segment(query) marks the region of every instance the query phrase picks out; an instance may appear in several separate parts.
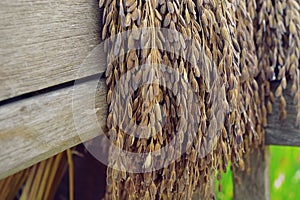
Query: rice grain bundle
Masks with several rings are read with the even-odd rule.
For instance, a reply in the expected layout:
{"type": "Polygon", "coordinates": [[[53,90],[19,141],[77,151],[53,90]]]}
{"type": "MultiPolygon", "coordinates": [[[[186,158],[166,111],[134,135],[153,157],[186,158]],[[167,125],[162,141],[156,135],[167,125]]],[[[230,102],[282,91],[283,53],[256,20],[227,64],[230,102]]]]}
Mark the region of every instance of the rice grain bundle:
{"type": "Polygon", "coordinates": [[[295,102],[298,106],[297,124],[299,125],[300,114],[299,105],[299,43],[300,37],[299,32],[300,28],[299,23],[300,7],[298,2],[294,0],[266,1],[256,1],[258,13],[252,17],[255,22],[254,38],[256,38],[257,54],[259,61],[260,73],[258,77],[259,84],[264,88],[265,96],[267,103],[267,109],[269,113],[272,113],[272,104],[274,101],[275,97],[280,98],[280,121],[284,120],[286,117],[286,101],[283,95],[283,90],[287,89],[287,80],[291,79],[292,85],[292,93],[295,97],[295,102]],[[270,80],[278,80],[281,81],[274,94],[270,90],[270,80]]]}
{"type": "Polygon", "coordinates": [[[264,128],[267,124],[267,111],[271,112],[274,95],[270,90],[270,82],[276,70],[280,68],[279,77],[281,83],[275,95],[281,98],[281,111],[284,118],[285,101],[281,91],[286,87],[287,71],[293,82],[293,91],[299,99],[298,84],[299,32],[298,27],[299,4],[292,0],[287,1],[233,0],[145,0],[101,0],[100,5],[104,10],[102,39],[106,41],[107,62],[106,81],[108,87],[107,98],[109,109],[107,124],[109,131],[107,135],[116,147],[122,150],[148,156],[141,160],[145,173],[135,173],[137,166],[124,164],[122,160],[115,159],[117,153],[111,148],[111,162],[107,172],[107,188],[106,199],[191,199],[194,191],[200,188],[203,198],[214,198],[211,181],[216,171],[221,175],[227,168],[229,162],[242,169],[246,168],[242,157],[253,148],[264,146],[264,128]],[[149,153],[154,153],[169,145],[169,152],[156,155],[158,159],[153,159],[149,153]],[[165,164],[163,168],[155,169],[154,166],[165,164]],[[179,138],[172,147],[173,138],[179,138]]]}

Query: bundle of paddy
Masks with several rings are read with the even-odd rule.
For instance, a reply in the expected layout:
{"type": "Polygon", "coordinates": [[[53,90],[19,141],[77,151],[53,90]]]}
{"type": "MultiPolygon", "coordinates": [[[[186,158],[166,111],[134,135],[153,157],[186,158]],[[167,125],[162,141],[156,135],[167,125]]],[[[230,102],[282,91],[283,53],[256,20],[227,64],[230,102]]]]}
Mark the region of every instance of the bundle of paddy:
{"type": "MultiPolygon", "coordinates": [[[[159,155],[161,162],[174,161],[163,168],[142,173],[134,173],[134,165],[129,172],[122,162],[112,159],[107,172],[107,199],[154,199],[159,198],[182,199],[190,199],[197,188],[201,188],[205,197],[213,196],[210,182],[216,170],[221,174],[227,167],[229,161],[244,169],[243,154],[253,148],[263,144],[264,133],[267,111],[264,100],[266,95],[264,83],[269,81],[266,76],[263,83],[261,79],[263,68],[259,67],[253,40],[256,31],[252,18],[257,16],[253,11],[255,2],[226,0],[222,1],[216,0],[145,0],[100,0],[100,6],[104,8],[102,39],[106,41],[107,62],[106,81],[108,87],[107,98],[109,109],[107,120],[108,136],[115,146],[128,152],[143,153],[155,152],[170,144],[174,137],[180,137],[166,155],[159,155]],[[127,34],[128,39],[122,39],[122,33],[127,34]],[[177,159],[172,159],[177,155],[182,155],[177,159]],[[145,128],[136,128],[135,125],[141,126],[145,128]],[[253,4],[248,8],[247,4],[253,4]],[[139,138],[135,135],[144,136],[139,138]]],[[[151,169],[158,164],[151,159],[145,159],[144,168],[151,169]]],[[[110,158],[115,156],[112,151],[110,158]]]]}
{"type": "Polygon", "coordinates": [[[286,116],[286,102],[282,92],[287,86],[287,78],[292,82],[292,93],[295,97],[295,102],[298,108],[297,122],[299,126],[300,118],[300,103],[299,98],[300,94],[299,75],[299,65],[300,25],[300,6],[298,1],[294,0],[285,0],[275,1],[267,0],[268,1],[259,0],[250,2],[251,10],[255,10],[258,12],[253,12],[252,17],[254,25],[254,34],[257,50],[257,55],[259,62],[258,66],[260,73],[257,78],[264,94],[262,100],[267,101],[267,109],[269,113],[272,113],[272,104],[274,101],[274,95],[270,90],[270,80],[275,79],[280,80],[280,83],[275,93],[276,97],[280,98],[280,120],[284,120],[286,116]]]}

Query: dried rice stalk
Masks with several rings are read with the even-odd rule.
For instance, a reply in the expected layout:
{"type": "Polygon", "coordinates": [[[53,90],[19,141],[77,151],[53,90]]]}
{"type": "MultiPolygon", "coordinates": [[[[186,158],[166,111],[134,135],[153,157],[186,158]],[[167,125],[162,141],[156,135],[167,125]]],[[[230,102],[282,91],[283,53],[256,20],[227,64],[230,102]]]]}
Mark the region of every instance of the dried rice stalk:
{"type": "Polygon", "coordinates": [[[70,194],[69,198],[70,200],[74,200],[74,167],[72,155],[72,151],[71,149],[67,149],[66,151],[67,153],[67,157],[69,168],[69,196],[70,194]]]}
{"type": "MultiPolygon", "coordinates": [[[[67,166],[67,156],[65,152],[64,152],[41,162],[31,167],[0,181],[0,199],[12,200],[15,199],[18,193],[21,192],[19,199],[53,199],[56,191],[59,185],[60,181],[63,177],[67,166]],[[21,190],[22,186],[24,188],[21,190]]],[[[72,189],[70,189],[70,199],[72,199],[72,189]]],[[[72,187],[72,182],[70,182],[70,187],[72,187]]]]}
{"type": "Polygon", "coordinates": [[[23,185],[28,176],[29,172],[29,169],[27,169],[22,171],[7,178],[0,181],[0,199],[12,200],[13,199],[17,196],[17,194],[23,185]]]}

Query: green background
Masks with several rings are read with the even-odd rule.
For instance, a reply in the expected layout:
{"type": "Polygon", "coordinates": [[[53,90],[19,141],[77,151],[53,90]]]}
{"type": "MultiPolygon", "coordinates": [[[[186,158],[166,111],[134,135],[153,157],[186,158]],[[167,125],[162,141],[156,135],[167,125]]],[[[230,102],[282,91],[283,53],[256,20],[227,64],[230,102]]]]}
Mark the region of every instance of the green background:
{"type": "MultiPolygon", "coordinates": [[[[300,199],[300,148],[295,147],[270,146],[270,192],[272,200],[293,199],[300,199]]],[[[228,172],[222,175],[221,183],[223,188],[222,192],[217,191],[216,193],[217,199],[222,200],[233,199],[233,188],[232,173],[228,167],[228,172]]],[[[216,187],[218,189],[218,181],[216,187]]]]}

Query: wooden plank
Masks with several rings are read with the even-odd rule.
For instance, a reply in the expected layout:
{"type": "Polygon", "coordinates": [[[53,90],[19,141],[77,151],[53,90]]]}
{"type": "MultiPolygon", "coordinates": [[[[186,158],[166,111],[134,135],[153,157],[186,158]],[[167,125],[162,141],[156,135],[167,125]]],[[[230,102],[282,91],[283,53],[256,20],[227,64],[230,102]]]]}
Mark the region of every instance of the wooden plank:
{"type": "Polygon", "coordinates": [[[204,191],[206,190],[205,185],[205,184],[200,185],[200,187],[195,190],[197,191],[194,191],[192,196],[192,200],[196,200],[209,199],[213,199],[217,198],[215,196],[215,186],[216,180],[214,176],[213,175],[210,179],[210,183],[209,181],[210,187],[210,191],[204,191]]]}
{"type": "Polygon", "coordinates": [[[51,92],[16,102],[0,107],[0,179],[26,168],[40,161],[48,158],[64,150],[93,138],[99,134],[99,129],[105,127],[107,108],[105,103],[106,91],[105,82],[101,79],[97,91],[94,87],[96,79],[91,79],[76,84],[76,88],[70,87],[51,92]],[[97,112],[98,120],[101,126],[97,126],[93,121],[95,117],[95,112],[97,112]],[[83,123],[75,124],[80,118],[83,123]],[[89,98],[94,95],[96,90],[96,98],[89,98]],[[79,138],[78,132],[81,134],[79,138]],[[89,107],[87,110],[87,104],[89,107]]]}
{"type": "MultiPolygon", "coordinates": [[[[93,94],[93,90],[91,90],[91,85],[96,79],[79,81],[76,84],[79,88],[76,93],[80,95],[76,99],[79,99],[77,108],[74,111],[72,105],[74,98],[74,87],[65,88],[18,101],[0,107],[0,179],[5,177],[40,161],[50,157],[61,151],[93,138],[99,134],[99,127],[95,127],[90,118],[82,118],[81,127],[75,127],[73,115],[82,111],[83,106],[95,99],[81,99],[80,94],[84,96],[93,94]],[[77,134],[78,130],[83,133],[80,138],[77,134]]],[[[275,144],[288,145],[295,144],[295,134],[299,134],[296,131],[292,136],[288,133],[282,132],[285,128],[278,125],[278,120],[274,114],[272,124],[269,120],[269,126],[267,130],[266,139],[267,144],[275,144]],[[286,140],[282,140],[278,139],[280,135],[285,135],[286,140]],[[273,129],[279,129],[275,131],[269,131],[273,129]],[[277,128],[270,128],[273,126],[277,126],[277,128]],[[270,140],[271,137],[275,139],[270,140]]],[[[102,119],[101,126],[104,126],[106,117],[107,107],[105,99],[106,91],[104,80],[101,79],[96,99],[96,106],[99,108],[98,113],[99,120],[102,119]]],[[[289,123],[290,119],[294,120],[296,114],[294,110],[289,108],[288,112],[293,112],[284,123],[289,123]]],[[[90,116],[93,117],[93,112],[87,111],[86,113],[91,112],[90,116]]],[[[288,107],[293,105],[288,103],[288,107]]],[[[275,105],[274,111],[277,109],[275,105]]]]}
{"type": "MultiPolygon", "coordinates": [[[[268,145],[273,145],[296,146],[300,146],[300,128],[296,126],[297,111],[297,107],[294,103],[293,101],[293,97],[291,94],[291,85],[288,85],[287,89],[284,92],[284,96],[286,100],[287,105],[286,107],[287,113],[287,117],[284,121],[280,122],[279,118],[280,114],[279,103],[279,99],[275,99],[277,100],[273,106],[273,112],[272,114],[268,116],[268,125],[266,129],[265,143],[268,145]]],[[[273,83],[272,88],[274,92],[277,85],[277,83],[273,83]]]]}
{"type": "Polygon", "coordinates": [[[269,151],[267,147],[265,150],[262,148],[260,149],[253,149],[249,156],[245,161],[246,171],[242,171],[234,167],[233,166],[234,188],[234,200],[270,200],[269,181],[269,151]]]}
{"type": "MultiPolygon", "coordinates": [[[[100,71],[93,71],[94,68],[88,68],[81,73],[77,74],[82,62],[88,55],[100,42],[100,26],[101,28],[100,11],[97,0],[52,0],[44,1],[22,0],[1,0],[0,3],[0,36],[0,101],[3,100],[66,82],[98,73],[100,71]]],[[[102,59],[101,55],[94,64],[99,64],[102,59]]]]}

